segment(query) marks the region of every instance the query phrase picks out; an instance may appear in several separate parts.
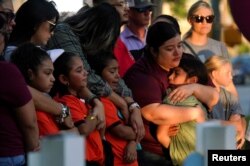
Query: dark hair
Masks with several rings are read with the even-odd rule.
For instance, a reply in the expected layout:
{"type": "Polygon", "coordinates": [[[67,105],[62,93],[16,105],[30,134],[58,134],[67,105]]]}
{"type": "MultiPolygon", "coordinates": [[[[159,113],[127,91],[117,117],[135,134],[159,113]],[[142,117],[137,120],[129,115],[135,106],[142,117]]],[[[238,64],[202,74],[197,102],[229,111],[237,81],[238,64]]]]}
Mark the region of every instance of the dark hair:
{"type": "Polygon", "coordinates": [[[100,52],[100,53],[93,56],[88,57],[88,61],[91,67],[92,68],[96,71],[94,72],[100,76],[102,75],[103,68],[104,69],[108,64],[111,60],[117,60],[113,53],[114,52],[108,51],[104,51],[100,52]]]}
{"type": "Polygon", "coordinates": [[[50,94],[52,97],[58,94],[60,96],[62,96],[66,94],[69,94],[68,89],[68,87],[60,82],[59,77],[61,74],[67,76],[68,76],[70,71],[72,68],[72,64],[71,64],[73,56],[74,57],[79,57],[78,55],[70,52],[63,52],[55,61],[53,64],[54,64],[54,74],[53,72],[55,79],[54,86],[52,88],[50,92],[50,94]]]}
{"type": "Polygon", "coordinates": [[[154,24],[158,22],[165,22],[163,21],[173,24],[174,28],[175,27],[179,34],[181,34],[180,27],[178,22],[176,18],[170,15],[167,15],[164,14],[157,16],[153,21],[152,25],[153,24],[154,24]],[[158,21],[161,19],[162,19],[162,21],[158,21]]]}
{"type": "Polygon", "coordinates": [[[146,45],[145,56],[152,59],[152,58],[154,59],[153,55],[152,55],[150,50],[152,47],[154,51],[157,52],[159,51],[159,47],[165,42],[170,39],[178,35],[180,35],[179,31],[178,31],[172,23],[164,22],[158,22],[154,24],[153,24],[149,27],[146,39],[146,45]]]}
{"type": "Polygon", "coordinates": [[[92,1],[94,6],[98,5],[105,2],[107,3],[111,0],[94,0],[92,1]]]}
{"type": "Polygon", "coordinates": [[[120,32],[120,16],[119,14],[114,7],[106,3],[102,3],[102,4],[96,6],[83,12],[79,12],[72,16],[66,19],[65,22],[69,24],[74,33],[78,36],[79,36],[84,52],[88,55],[93,55],[97,53],[101,50],[113,50],[116,41],[119,36],[120,32]]]}
{"type": "Polygon", "coordinates": [[[57,23],[58,17],[59,19],[59,14],[56,8],[55,9],[55,4],[53,1],[41,0],[27,0],[27,1],[23,3],[16,13],[16,17],[15,20],[16,24],[11,34],[9,42],[14,45],[18,45],[24,42],[29,42],[32,36],[36,31],[37,27],[42,23],[48,20],[51,20],[55,18],[57,23]]]}
{"type": "Polygon", "coordinates": [[[11,56],[11,62],[15,64],[18,67],[25,79],[27,84],[30,84],[29,74],[28,73],[28,69],[30,69],[37,74],[38,66],[41,65],[44,60],[51,59],[47,52],[39,47],[38,47],[31,43],[25,43],[21,45],[15,50],[14,50],[11,56]]]}
{"type": "Polygon", "coordinates": [[[205,85],[207,85],[209,78],[208,73],[206,67],[199,59],[195,58],[192,54],[184,53],[183,54],[178,67],[182,68],[186,73],[187,73],[188,77],[197,76],[198,80],[198,82],[197,83],[205,85]]]}

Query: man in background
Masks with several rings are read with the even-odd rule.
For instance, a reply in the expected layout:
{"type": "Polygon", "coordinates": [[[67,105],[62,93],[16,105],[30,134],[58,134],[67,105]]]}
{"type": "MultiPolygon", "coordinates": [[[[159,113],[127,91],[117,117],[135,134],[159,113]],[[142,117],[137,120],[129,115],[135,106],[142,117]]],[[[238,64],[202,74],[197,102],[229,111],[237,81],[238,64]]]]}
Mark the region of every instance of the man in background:
{"type": "Polygon", "coordinates": [[[155,4],[151,3],[151,0],[129,0],[129,5],[128,22],[125,26],[125,28],[121,34],[120,37],[122,41],[123,41],[135,60],[139,59],[142,55],[142,51],[145,46],[145,41],[147,32],[147,28],[150,23],[151,19],[152,11],[155,4]]]}

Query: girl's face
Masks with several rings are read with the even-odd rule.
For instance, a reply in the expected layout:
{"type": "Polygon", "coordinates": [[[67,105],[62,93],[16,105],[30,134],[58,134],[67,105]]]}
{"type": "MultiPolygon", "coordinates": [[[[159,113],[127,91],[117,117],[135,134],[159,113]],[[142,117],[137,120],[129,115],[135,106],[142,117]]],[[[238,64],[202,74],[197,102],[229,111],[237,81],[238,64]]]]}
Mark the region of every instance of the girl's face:
{"type": "Polygon", "coordinates": [[[71,65],[71,69],[67,78],[68,85],[69,91],[71,94],[75,94],[75,96],[77,92],[84,87],[88,86],[87,85],[87,72],[84,68],[83,63],[80,57],[75,56],[73,57],[72,58],[70,63],[71,65]]]}
{"type": "Polygon", "coordinates": [[[53,75],[54,68],[53,65],[53,61],[52,63],[51,59],[45,59],[38,67],[36,72],[29,70],[30,78],[30,85],[36,89],[42,92],[48,93],[51,89],[54,83],[55,79],[53,75]]]}
{"type": "Polygon", "coordinates": [[[55,20],[54,18],[54,20],[50,20],[42,22],[38,27],[35,32],[35,33],[31,38],[31,42],[35,44],[36,45],[42,46],[46,45],[48,41],[53,33],[53,31],[56,25],[55,20]]]}
{"type": "Polygon", "coordinates": [[[213,17],[213,13],[212,13],[211,9],[204,7],[200,7],[193,15],[193,16],[189,21],[192,27],[193,31],[194,32],[201,35],[206,35],[210,32],[212,27],[212,22],[208,19],[212,17],[213,17]],[[201,21],[202,19],[202,23],[201,21]]]}
{"type": "Polygon", "coordinates": [[[220,68],[220,69],[213,71],[213,77],[216,82],[216,84],[218,84],[220,86],[225,86],[225,87],[229,85],[232,81],[233,76],[232,75],[232,65],[229,63],[227,63],[223,65],[220,68]]]}
{"type": "Polygon", "coordinates": [[[180,35],[178,35],[168,40],[162,45],[159,48],[158,52],[152,51],[151,52],[154,56],[155,58],[156,56],[156,61],[164,70],[169,71],[170,69],[178,66],[182,55],[183,49],[180,35]]]}
{"type": "Polygon", "coordinates": [[[179,67],[175,67],[177,68],[174,68],[172,73],[169,77],[169,83],[173,85],[180,85],[188,83],[188,76],[186,72],[181,68],[179,67]]]}
{"type": "Polygon", "coordinates": [[[107,81],[110,86],[113,90],[117,89],[119,80],[120,77],[118,71],[119,73],[119,67],[118,63],[115,59],[111,59],[113,60],[110,60],[105,68],[103,69],[102,74],[103,79],[107,81]]]}

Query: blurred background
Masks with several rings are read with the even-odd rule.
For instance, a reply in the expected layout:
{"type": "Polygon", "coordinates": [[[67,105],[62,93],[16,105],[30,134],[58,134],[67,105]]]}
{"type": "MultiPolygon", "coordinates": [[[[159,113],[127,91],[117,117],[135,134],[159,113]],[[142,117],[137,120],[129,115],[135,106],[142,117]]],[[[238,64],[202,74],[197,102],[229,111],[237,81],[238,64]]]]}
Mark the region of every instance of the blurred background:
{"type": "MultiPolygon", "coordinates": [[[[215,21],[213,25],[213,29],[210,35],[213,38],[225,42],[230,54],[234,72],[234,76],[233,80],[236,85],[240,98],[240,102],[242,106],[245,113],[250,115],[250,57],[250,42],[246,40],[238,28],[233,19],[231,13],[228,2],[228,0],[205,0],[212,5],[216,17],[215,21]]],[[[174,15],[178,19],[181,29],[182,34],[185,34],[190,27],[186,19],[188,9],[196,0],[152,0],[153,3],[157,4],[157,8],[154,8],[153,14],[153,18],[160,14],[165,14],[174,15]]],[[[57,8],[63,17],[70,15],[78,10],[86,3],[91,5],[91,0],[53,0],[57,4],[57,8]]],[[[15,10],[17,10],[22,3],[27,0],[13,0],[15,10]]]]}

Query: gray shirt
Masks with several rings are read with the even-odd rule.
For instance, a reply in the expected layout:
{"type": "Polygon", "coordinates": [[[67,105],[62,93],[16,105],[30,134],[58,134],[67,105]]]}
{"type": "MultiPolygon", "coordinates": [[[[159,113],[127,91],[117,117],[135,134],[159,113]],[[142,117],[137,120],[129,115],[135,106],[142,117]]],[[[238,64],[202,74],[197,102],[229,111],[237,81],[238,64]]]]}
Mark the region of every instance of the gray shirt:
{"type": "Polygon", "coordinates": [[[226,47],[224,43],[213,39],[212,38],[208,38],[208,43],[206,45],[202,45],[202,46],[192,44],[189,40],[185,39],[184,42],[186,42],[190,47],[189,47],[184,43],[183,45],[185,54],[186,53],[193,54],[194,56],[198,56],[201,61],[204,62],[211,56],[214,55],[225,56],[223,57],[229,58],[229,55],[226,47]],[[191,47],[191,49],[189,48],[191,47]],[[195,54],[197,55],[194,55],[195,54]]]}
{"type": "Polygon", "coordinates": [[[210,112],[209,118],[212,119],[229,120],[229,119],[232,114],[238,114],[243,116],[246,114],[244,114],[242,109],[239,103],[238,98],[234,96],[229,92],[223,88],[221,88],[220,91],[220,97],[218,103],[213,107],[212,112],[210,112]]]}

